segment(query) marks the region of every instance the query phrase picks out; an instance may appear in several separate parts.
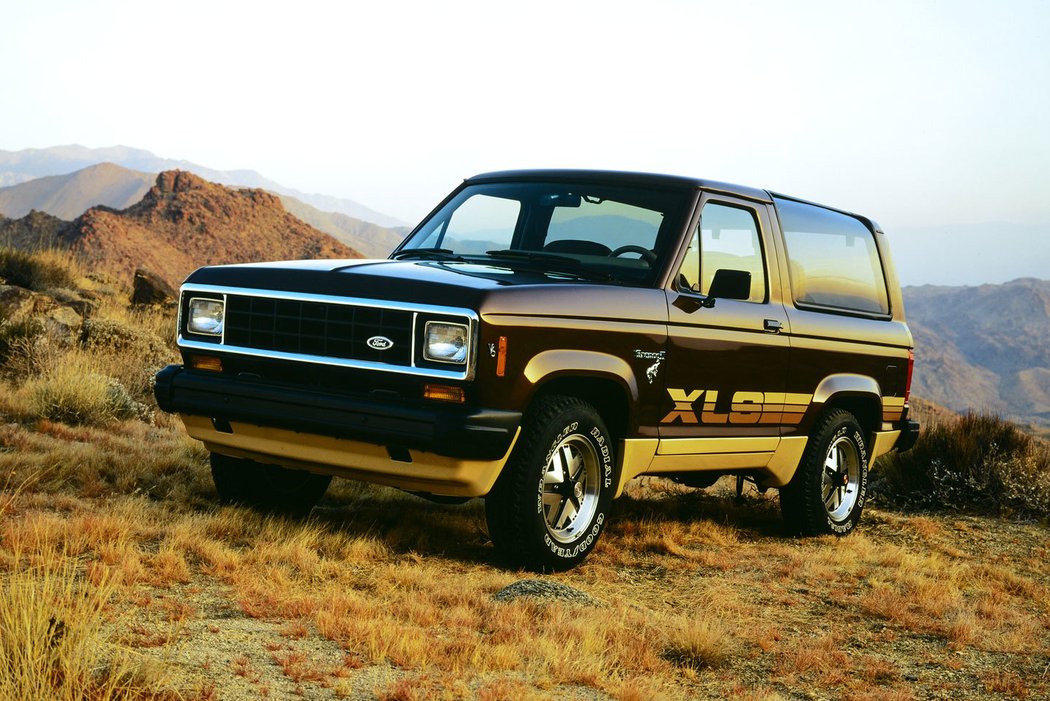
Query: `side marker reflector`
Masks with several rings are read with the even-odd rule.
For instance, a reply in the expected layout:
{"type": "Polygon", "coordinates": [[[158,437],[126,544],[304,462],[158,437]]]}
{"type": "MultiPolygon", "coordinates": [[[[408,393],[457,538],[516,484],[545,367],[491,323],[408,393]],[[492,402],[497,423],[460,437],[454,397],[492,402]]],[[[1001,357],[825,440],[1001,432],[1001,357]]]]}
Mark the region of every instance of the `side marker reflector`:
{"type": "Polygon", "coordinates": [[[500,336],[498,343],[497,361],[496,368],[496,374],[499,378],[505,376],[506,366],[507,344],[508,346],[507,337],[505,336],[500,336]]]}

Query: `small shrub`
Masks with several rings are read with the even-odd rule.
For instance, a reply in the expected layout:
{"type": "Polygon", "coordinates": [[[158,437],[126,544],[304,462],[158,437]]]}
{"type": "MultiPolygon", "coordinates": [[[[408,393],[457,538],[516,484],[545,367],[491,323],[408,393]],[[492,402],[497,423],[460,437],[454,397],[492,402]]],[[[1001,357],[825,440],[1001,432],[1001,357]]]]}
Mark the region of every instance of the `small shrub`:
{"type": "Polygon", "coordinates": [[[148,416],[148,408],[136,401],[119,382],[98,372],[89,358],[80,353],[73,352],[62,356],[39,377],[27,381],[22,389],[27,411],[32,418],[42,418],[70,424],[102,424],[114,421],[148,416]]]}
{"type": "Polygon", "coordinates": [[[43,330],[43,326],[39,320],[31,318],[16,321],[0,318],[0,365],[5,364],[16,348],[31,343],[43,330]]]}
{"type": "Polygon", "coordinates": [[[668,633],[668,638],[661,656],[676,666],[696,671],[718,667],[726,663],[731,649],[731,639],[725,629],[715,622],[708,620],[691,620],[677,626],[672,626],[668,633]]]}
{"type": "Polygon", "coordinates": [[[68,288],[75,287],[75,282],[78,276],[76,263],[70,253],[54,249],[31,252],[27,252],[12,248],[0,248],[0,277],[5,278],[9,284],[37,291],[42,291],[52,288],[68,288]]]}
{"type": "Polygon", "coordinates": [[[152,390],[153,380],[156,372],[167,364],[176,360],[177,355],[158,335],[134,325],[134,319],[129,319],[128,323],[107,319],[90,319],[85,321],[82,332],[81,345],[85,352],[89,352],[99,372],[117,381],[133,401],[153,407],[152,390]]]}
{"type": "Polygon", "coordinates": [[[1050,448],[1011,423],[993,415],[969,413],[954,420],[924,428],[913,450],[902,453],[893,453],[879,460],[878,469],[873,473],[872,490],[874,497],[884,504],[907,507],[958,509],[988,513],[1045,518],[1050,517],[1050,448]]]}

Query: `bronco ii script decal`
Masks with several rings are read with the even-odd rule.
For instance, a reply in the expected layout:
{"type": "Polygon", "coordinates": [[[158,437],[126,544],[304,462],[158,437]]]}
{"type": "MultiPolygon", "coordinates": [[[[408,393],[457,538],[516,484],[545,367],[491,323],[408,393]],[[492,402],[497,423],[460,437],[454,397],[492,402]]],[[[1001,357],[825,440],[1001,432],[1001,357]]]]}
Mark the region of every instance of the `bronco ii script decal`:
{"type": "Polygon", "coordinates": [[[688,392],[682,389],[668,388],[667,391],[675,406],[660,422],[665,424],[679,422],[683,424],[799,424],[812,399],[813,394],[751,391],[736,391],[727,406],[718,407],[719,390],[696,389],[688,392]]]}
{"type": "Polygon", "coordinates": [[[646,374],[649,384],[653,384],[656,379],[662,362],[665,358],[665,351],[643,351],[637,348],[634,352],[634,357],[639,359],[656,361],[646,368],[646,374]]]}

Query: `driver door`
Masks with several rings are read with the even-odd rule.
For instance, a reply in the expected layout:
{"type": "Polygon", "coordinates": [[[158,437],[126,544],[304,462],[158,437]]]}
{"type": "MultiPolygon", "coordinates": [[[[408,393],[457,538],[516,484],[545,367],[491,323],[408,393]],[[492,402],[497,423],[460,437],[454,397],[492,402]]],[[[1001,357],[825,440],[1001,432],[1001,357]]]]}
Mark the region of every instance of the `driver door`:
{"type": "MultiPolygon", "coordinates": [[[[669,322],[665,409],[659,428],[659,456],[722,455],[710,467],[763,467],[779,443],[788,357],[787,316],[780,295],[780,282],[767,205],[712,193],[702,195],[700,217],[683,260],[666,291],[669,322]],[[727,277],[736,284],[725,285],[727,277]]],[[[679,458],[676,462],[679,467],[705,469],[704,464],[679,458]]]]}

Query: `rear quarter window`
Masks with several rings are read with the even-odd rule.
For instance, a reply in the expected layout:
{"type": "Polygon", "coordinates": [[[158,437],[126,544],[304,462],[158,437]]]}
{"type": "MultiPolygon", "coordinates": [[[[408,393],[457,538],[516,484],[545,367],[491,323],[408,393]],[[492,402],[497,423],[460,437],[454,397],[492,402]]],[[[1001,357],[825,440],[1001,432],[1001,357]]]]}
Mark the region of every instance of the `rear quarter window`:
{"type": "Polygon", "coordinates": [[[890,310],[885,280],[873,232],[861,221],[851,216],[810,204],[777,198],[775,202],[785,239],[793,298],[797,305],[871,314],[888,314],[890,310]]]}

